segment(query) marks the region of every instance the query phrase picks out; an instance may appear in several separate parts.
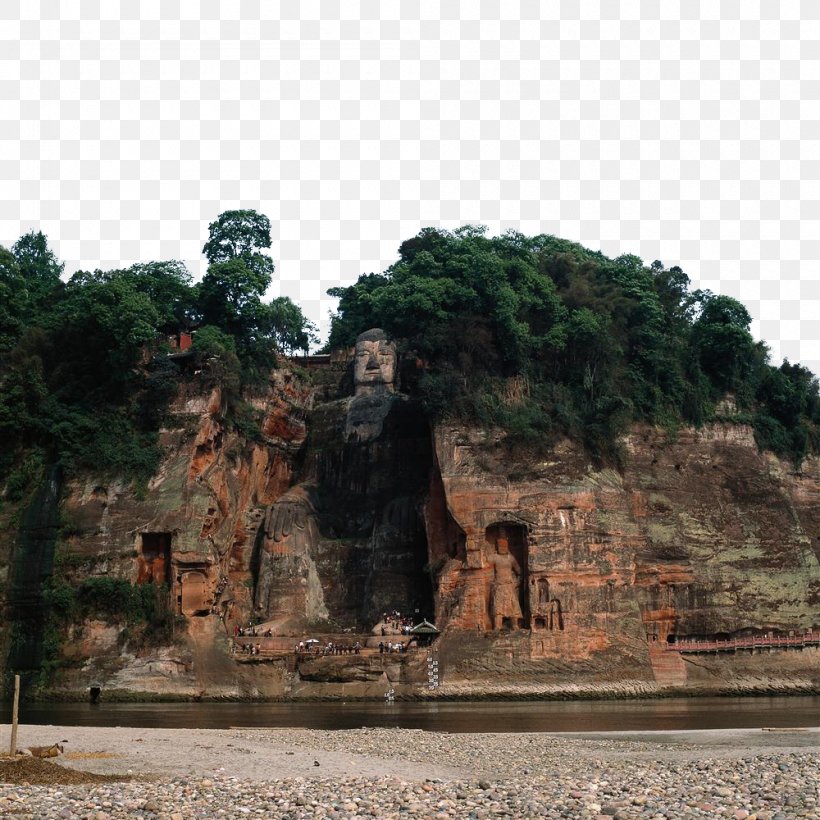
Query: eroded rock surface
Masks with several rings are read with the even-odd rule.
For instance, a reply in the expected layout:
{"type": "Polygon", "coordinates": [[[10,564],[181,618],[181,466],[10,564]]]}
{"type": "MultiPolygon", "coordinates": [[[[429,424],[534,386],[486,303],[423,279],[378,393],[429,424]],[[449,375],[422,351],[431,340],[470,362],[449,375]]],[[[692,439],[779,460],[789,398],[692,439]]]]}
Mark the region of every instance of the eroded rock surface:
{"type": "MultiPolygon", "coordinates": [[[[507,630],[490,653],[464,652],[464,641],[453,642],[452,662],[464,674],[502,674],[504,664],[496,657],[506,652],[519,675],[563,672],[571,678],[622,676],[628,667],[632,677],[681,684],[720,677],[720,663],[668,661],[668,642],[684,638],[776,632],[780,634],[817,628],[820,610],[820,565],[818,561],[818,459],[807,462],[800,474],[769,454],[759,454],[751,430],[736,424],[681,431],[674,442],[654,431],[635,429],[626,442],[628,457],[624,473],[592,470],[577,447],[565,442],[543,463],[509,463],[492,456],[500,451],[484,432],[441,425],[434,434],[439,477],[434,480],[426,513],[432,559],[439,568],[436,605],[441,625],[453,630],[507,630]]],[[[816,680],[817,654],[803,653],[803,673],[816,680]]],[[[763,669],[772,659],[758,656],[739,667],[763,669]]],[[[782,664],[793,673],[796,657],[782,664]]]]}
{"type": "MultiPolygon", "coordinates": [[[[280,697],[382,696],[389,685],[411,696],[546,696],[557,693],[647,695],[664,686],[763,692],[771,682],[780,691],[820,689],[820,653],[816,650],[686,656],[671,649],[679,639],[797,633],[820,628],[820,459],[808,459],[799,472],[770,454],[759,453],[748,426],[725,424],[680,431],[674,440],[655,430],[635,428],[625,442],[624,470],[595,470],[579,447],[563,441],[545,458],[511,456],[494,433],[428,421],[418,403],[401,387],[395,346],[379,331],[368,331],[353,351],[309,362],[310,373],[286,367],[273,372],[268,387],[245,399],[259,412],[259,434],[249,440],[225,422],[225,400],[220,391],[184,386],[161,438],[167,454],[158,473],[141,492],[119,481],[91,477],[68,483],[62,499],[55,567],[75,587],[88,577],[105,576],[154,587],[178,618],[172,635],[153,642],[144,634],[138,642],[127,625],[91,618],[68,628],[54,688],[81,693],[93,681],[108,690],[193,696],[280,697]],[[406,658],[370,653],[293,661],[293,643],[310,635],[367,637],[388,610],[433,620],[443,633],[435,646],[442,686],[428,692],[426,653],[406,658]],[[267,657],[233,655],[234,634],[252,620],[264,624],[267,657]]],[[[6,540],[0,558],[14,554],[14,542],[6,540]]]]}
{"type": "Polygon", "coordinates": [[[259,536],[255,561],[256,614],[282,633],[325,625],[339,629],[369,632],[384,610],[396,610],[429,614],[431,601],[430,577],[423,571],[429,556],[421,515],[425,489],[432,462],[429,429],[418,405],[407,396],[396,392],[396,350],[381,330],[372,330],[360,335],[353,359],[355,395],[327,403],[315,409],[298,484],[269,506],[259,536]]]}

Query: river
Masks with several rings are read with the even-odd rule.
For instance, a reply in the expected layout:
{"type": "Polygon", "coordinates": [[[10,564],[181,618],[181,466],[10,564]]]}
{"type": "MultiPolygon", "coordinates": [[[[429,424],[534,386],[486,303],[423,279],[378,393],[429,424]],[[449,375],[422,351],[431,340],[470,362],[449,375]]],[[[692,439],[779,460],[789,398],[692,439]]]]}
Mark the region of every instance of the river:
{"type": "MultiPolygon", "coordinates": [[[[340,703],[99,703],[23,703],[20,708],[20,722],[36,724],[182,728],[297,727],[334,730],[367,727],[397,727],[452,732],[599,732],[774,727],[820,727],[820,696],[778,697],[675,698],[651,700],[594,701],[387,703],[358,702],[340,703]]],[[[9,720],[9,704],[1,704],[3,720],[9,720]]]]}

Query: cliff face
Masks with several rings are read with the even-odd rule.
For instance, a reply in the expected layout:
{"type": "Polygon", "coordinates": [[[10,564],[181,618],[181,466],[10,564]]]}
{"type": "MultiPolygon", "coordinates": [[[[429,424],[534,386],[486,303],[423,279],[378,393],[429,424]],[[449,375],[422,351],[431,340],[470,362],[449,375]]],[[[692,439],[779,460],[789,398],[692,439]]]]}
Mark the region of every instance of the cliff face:
{"type": "Polygon", "coordinates": [[[56,573],[77,590],[85,580],[99,578],[119,579],[136,586],[153,583],[177,621],[171,640],[158,640],[145,629],[138,642],[124,616],[113,623],[89,616],[63,631],[62,664],[54,680],[57,688],[83,692],[94,681],[114,689],[190,695],[203,690],[278,694],[278,676],[259,682],[229,660],[225,620],[249,616],[253,597],[251,563],[254,540],[264,509],[290,486],[294,463],[306,436],[305,418],[312,400],[312,391],[287,371],[275,371],[267,390],[247,399],[259,412],[259,435],[250,441],[224,423],[225,402],[219,388],[208,390],[186,384],[171,409],[170,422],[160,435],[166,454],[159,471],[141,494],[125,483],[94,477],[66,482],[61,503],[61,541],[57,544],[56,573]]]}
{"type": "Polygon", "coordinates": [[[386,610],[431,613],[430,576],[423,571],[429,556],[421,514],[425,488],[432,465],[429,429],[417,405],[403,396],[389,395],[371,403],[342,398],[314,409],[303,462],[292,488],[269,508],[258,536],[255,557],[255,614],[281,634],[291,634],[322,626],[325,631],[369,633],[386,610]]]}
{"type": "MultiPolygon", "coordinates": [[[[486,434],[442,425],[434,434],[439,477],[434,478],[428,509],[431,551],[440,568],[436,607],[441,624],[460,630],[504,630],[489,652],[465,652],[463,640],[453,654],[450,674],[506,676],[500,658],[506,653],[517,676],[564,677],[571,681],[627,678],[683,684],[721,678],[720,668],[703,673],[703,658],[670,665],[663,645],[686,639],[807,630],[820,622],[819,460],[812,459],[799,474],[771,455],[758,453],[750,428],[724,425],[681,431],[673,442],[653,430],[635,430],[625,442],[628,455],[624,472],[592,470],[577,447],[564,442],[544,462],[509,463],[486,434]]],[[[759,672],[777,667],[778,661],[759,658],[748,665],[759,672]]],[[[803,671],[816,677],[817,654],[804,655],[803,671]]],[[[794,657],[782,667],[794,670],[794,657]]]]}
{"type": "MultiPolygon", "coordinates": [[[[820,627],[820,460],[809,460],[799,474],[769,454],[759,454],[749,428],[729,424],[679,432],[674,441],[650,429],[637,429],[626,439],[626,469],[595,471],[579,448],[564,441],[544,460],[511,458],[490,433],[444,425],[432,428],[412,399],[391,391],[339,397],[346,359],[307,378],[276,370],[267,389],[247,399],[259,412],[259,432],[251,441],[225,423],[222,393],[186,387],[179,396],[162,439],[167,458],[142,495],[118,481],[70,480],[63,491],[54,571],[76,588],[88,577],[119,578],[138,587],[152,582],[176,617],[172,636],[155,640],[121,620],[86,616],[65,628],[54,688],[79,693],[93,682],[110,689],[191,696],[383,695],[385,682],[417,695],[424,692],[425,668],[420,659],[327,658],[293,667],[292,644],[309,634],[378,638],[382,612],[395,610],[434,620],[443,633],[437,644],[445,695],[544,692],[570,687],[625,687],[624,694],[656,691],[659,685],[727,688],[744,681],[778,679],[797,686],[820,687],[818,653],[813,650],[713,657],[680,655],[667,647],[685,639],[796,632],[820,627]],[[252,619],[271,631],[265,659],[241,657],[230,651],[235,631],[252,619]]],[[[19,542],[5,554],[20,556],[19,542]]]]}

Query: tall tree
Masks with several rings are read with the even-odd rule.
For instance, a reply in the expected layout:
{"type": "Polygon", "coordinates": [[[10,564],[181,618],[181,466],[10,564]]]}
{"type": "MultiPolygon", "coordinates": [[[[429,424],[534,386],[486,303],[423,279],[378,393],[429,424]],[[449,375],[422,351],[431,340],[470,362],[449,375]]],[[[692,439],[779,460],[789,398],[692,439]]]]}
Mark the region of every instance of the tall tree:
{"type": "Polygon", "coordinates": [[[268,217],[253,210],[233,210],[223,212],[216,220],[209,225],[209,238],[203,248],[203,252],[211,265],[230,261],[239,258],[260,282],[265,281],[262,293],[269,286],[275,267],[272,259],[262,251],[271,247],[270,224],[268,217]]]}
{"type": "Polygon", "coordinates": [[[267,307],[269,312],[270,322],[270,328],[279,350],[284,353],[292,353],[298,350],[307,351],[311,345],[316,343],[317,339],[314,325],[304,315],[299,305],[293,302],[289,297],[282,296],[273,299],[267,307]]]}
{"type": "Polygon", "coordinates": [[[15,345],[20,335],[27,298],[24,278],[21,273],[17,262],[13,254],[4,248],[0,246],[0,352],[7,350],[15,345]]]}
{"type": "Polygon", "coordinates": [[[61,285],[61,277],[65,264],[60,262],[48,246],[47,237],[40,231],[32,231],[19,238],[12,248],[12,252],[17,262],[20,273],[24,280],[29,306],[29,315],[37,312],[45,300],[50,298],[61,285]]]}
{"type": "Polygon", "coordinates": [[[739,301],[724,295],[716,295],[704,290],[700,295],[702,310],[693,327],[693,337],[699,356],[701,367],[719,391],[724,392],[728,390],[736,391],[744,399],[748,397],[748,380],[756,366],[765,364],[765,353],[757,348],[750,332],[751,317],[747,309],[739,301]]]}
{"type": "Polygon", "coordinates": [[[194,305],[196,292],[192,286],[192,277],[184,264],[176,260],[158,262],[137,263],[116,274],[123,276],[133,286],[135,290],[148,296],[158,314],[158,329],[167,332],[172,332],[189,324],[195,309],[194,305]]]}
{"type": "Polygon", "coordinates": [[[254,331],[260,320],[261,298],[269,283],[269,278],[249,268],[240,256],[221,262],[212,263],[199,285],[199,293],[198,304],[204,324],[214,325],[237,337],[240,341],[254,331]]]}
{"type": "Polygon", "coordinates": [[[223,212],[209,227],[209,238],[202,249],[210,264],[198,288],[198,304],[203,324],[213,326],[232,336],[236,342],[236,350],[247,369],[259,371],[272,365],[274,348],[285,352],[308,348],[315,340],[314,327],[306,318],[299,307],[286,297],[279,297],[266,305],[261,300],[271,282],[274,266],[272,259],[261,251],[271,247],[269,218],[252,210],[236,210],[223,212]]]}
{"type": "Polygon", "coordinates": [[[261,251],[270,247],[270,219],[252,210],[224,211],[209,227],[209,238],[202,249],[210,264],[198,288],[198,304],[203,324],[215,326],[234,337],[240,359],[247,361],[253,359],[259,367],[266,367],[272,363],[273,342],[266,342],[269,332],[270,313],[261,300],[270,284],[274,267],[272,259],[261,251]]]}

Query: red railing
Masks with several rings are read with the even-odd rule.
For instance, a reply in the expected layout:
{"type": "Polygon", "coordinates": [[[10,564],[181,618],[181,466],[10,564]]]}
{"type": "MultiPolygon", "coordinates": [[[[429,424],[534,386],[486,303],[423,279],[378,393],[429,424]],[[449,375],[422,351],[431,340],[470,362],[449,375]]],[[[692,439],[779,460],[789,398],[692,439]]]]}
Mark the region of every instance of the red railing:
{"type": "Polygon", "coordinates": [[[779,648],[800,648],[808,646],[820,646],[820,632],[811,632],[803,635],[791,636],[757,636],[719,640],[678,640],[674,643],[663,644],[665,649],[682,653],[733,651],[738,649],[779,648]]]}

